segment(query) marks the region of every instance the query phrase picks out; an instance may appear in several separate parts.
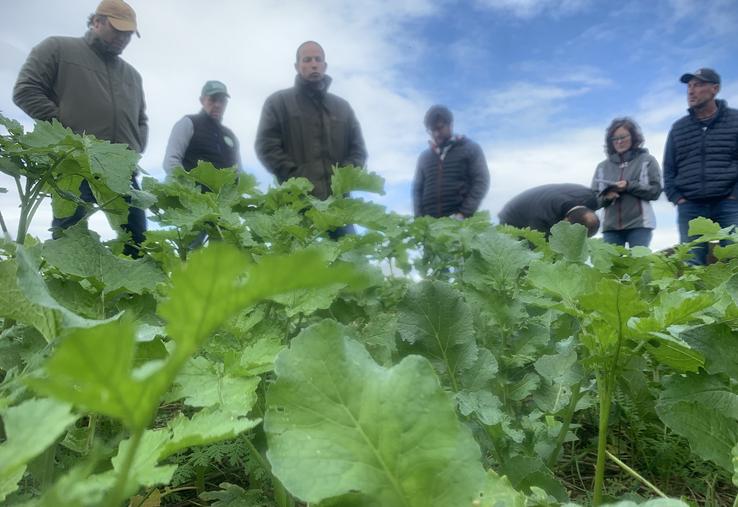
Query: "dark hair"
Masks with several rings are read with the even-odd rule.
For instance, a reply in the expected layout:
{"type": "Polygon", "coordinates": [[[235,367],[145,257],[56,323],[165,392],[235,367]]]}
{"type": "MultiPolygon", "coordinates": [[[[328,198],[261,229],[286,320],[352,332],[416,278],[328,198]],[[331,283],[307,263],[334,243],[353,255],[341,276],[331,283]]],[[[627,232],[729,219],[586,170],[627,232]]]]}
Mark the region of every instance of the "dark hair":
{"type": "Polygon", "coordinates": [[[90,28],[93,26],[95,19],[99,19],[104,21],[107,17],[107,16],[94,13],[93,13],[88,16],[87,25],[87,27],[90,28]]]}
{"type": "Polygon", "coordinates": [[[449,125],[453,123],[453,114],[445,105],[432,105],[426,113],[424,119],[424,124],[427,129],[430,129],[440,122],[449,125]]]}
{"type": "Polygon", "coordinates": [[[600,228],[600,222],[598,217],[594,211],[584,206],[578,206],[567,212],[566,219],[571,223],[575,223],[583,225],[587,228],[588,233],[588,237],[594,236],[600,228]]]}
{"type": "Polygon", "coordinates": [[[644,138],[640,128],[634,120],[628,117],[614,118],[606,130],[605,139],[605,150],[608,155],[616,153],[611,137],[612,138],[614,131],[621,127],[625,128],[629,133],[631,137],[632,147],[631,149],[641,148],[644,142],[644,138]]]}
{"type": "Polygon", "coordinates": [[[318,43],[314,41],[310,40],[304,42],[299,45],[296,51],[296,62],[300,62],[300,58],[299,54],[302,48],[308,44],[314,44],[318,46],[319,47],[324,59],[325,59],[325,52],[321,45],[318,43]]]}

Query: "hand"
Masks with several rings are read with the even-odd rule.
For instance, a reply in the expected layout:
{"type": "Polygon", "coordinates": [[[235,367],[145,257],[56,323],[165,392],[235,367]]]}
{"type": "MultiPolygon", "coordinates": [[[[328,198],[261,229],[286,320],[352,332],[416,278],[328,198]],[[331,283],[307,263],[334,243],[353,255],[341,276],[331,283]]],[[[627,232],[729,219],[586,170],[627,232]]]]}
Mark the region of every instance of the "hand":
{"type": "Polygon", "coordinates": [[[620,197],[619,193],[615,191],[610,191],[606,193],[604,197],[606,201],[613,202],[616,200],[620,197]]]}
{"type": "Polygon", "coordinates": [[[450,214],[450,218],[461,221],[465,218],[463,214],[459,212],[458,212],[451,215],[450,214]]]}
{"type": "Polygon", "coordinates": [[[687,199],[683,197],[680,197],[676,202],[677,205],[684,203],[688,200],[687,199]]]}
{"type": "Polygon", "coordinates": [[[617,191],[620,192],[625,191],[629,183],[625,180],[621,180],[617,182],[616,182],[614,186],[617,191]]]}

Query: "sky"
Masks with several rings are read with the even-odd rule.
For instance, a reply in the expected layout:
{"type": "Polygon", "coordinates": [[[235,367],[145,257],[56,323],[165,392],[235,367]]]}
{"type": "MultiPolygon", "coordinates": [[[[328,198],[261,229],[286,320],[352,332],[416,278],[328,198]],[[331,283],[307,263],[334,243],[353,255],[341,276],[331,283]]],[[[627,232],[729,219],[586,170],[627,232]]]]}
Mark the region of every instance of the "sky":
{"type": "MultiPolygon", "coordinates": [[[[427,147],[428,136],[423,125],[424,112],[433,104],[446,104],[455,114],[454,130],[481,144],[491,172],[491,188],[482,205],[497,222],[497,213],[511,197],[531,186],[565,181],[589,185],[596,166],[604,157],[604,131],[614,117],[631,116],[641,125],[648,150],[660,161],[670,125],[686,113],[686,88],[678,78],[701,67],[713,67],[724,80],[719,96],[738,108],[738,0],[466,0],[381,0],[361,2],[330,0],[129,0],[136,11],[141,39],[134,38],[122,56],[142,74],[150,122],[149,143],[139,165],[152,176],[163,180],[162,160],[172,125],[184,115],[199,112],[199,93],[205,81],[213,78],[225,82],[232,96],[223,122],[238,135],[245,170],[255,175],[264,189],[275,182],[256,159],[253,144],[262,106],[268,94],[293,85],[295,50],[305,40],[317,40],[325,49],[332,92],[350,101],[361,124],[369,153],[368,168],[385,177],[387,194],[370,198],[400,213],[411,213],[411,184],[418,154],[427,147]]],[[[83,36],[87,17],[98,4],[93,0],[0,0],[0,112],[32,129],[32,121],[12,103],[12,89],[19,70],[32,47],[49,35],[83,36]]],[[[678,243],[675,210],[663,195],[654,205],[658,225],[651,245],[654,250],[678,243]]],[[[10,192],[0,195],[0,210],[12,231],[17,225],[17,202],[12,181],[0,174],[0,185],[10,192]]],[[[44,238],[49,237],[50,205],[38,212],[31,233],[44,238]]],[[[113,235],[102,217],[93,217],[91,226],[107,237],[113,235]]]]}

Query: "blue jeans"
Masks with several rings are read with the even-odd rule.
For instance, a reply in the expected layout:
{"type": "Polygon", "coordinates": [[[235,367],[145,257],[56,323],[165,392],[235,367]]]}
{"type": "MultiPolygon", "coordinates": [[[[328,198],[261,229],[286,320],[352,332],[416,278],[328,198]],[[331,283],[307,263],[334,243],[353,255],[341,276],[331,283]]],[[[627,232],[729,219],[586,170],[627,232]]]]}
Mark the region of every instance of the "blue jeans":
{"type": "MultiPolygon", "coordinates": [[[[697,238],[694,236],[688,236],[689,221],[700,216],[707,218],[717,223],[723,228],[732,225],[738,226],[738,200],[728,199],[723,199],[719,201],[703,202],[686,201],[677,205],[678,213],[678,224],[681,243],[685,243],[697,238]]],[[[696,256],[691,263],[703,265],[706,264],[708,244],[701,244],[690,251],[696,256]]]]}
{"type": "MultiPolygon", "coordinates": [[[[137,258],[141,256],[139,249],[140,245],[145,239],[145,232],[147,228],[145,212],[142,208],[129,207],[127,223],[120,226],[122,230],[131,234],[132,241],[125,243],[123,250],[124,254],[133,258],[137,258]]],[[[56,239],[61,236],[59,229],[66,229],[78,223],[86,215],[86,210],[84,206],[78,206],[72,216],[63,218],[53,217],[52,224],[52,238],[56,239]]],[[[79,187],[80,193],[80,197],[84,202],[92,203],[97,202],[87,181],[83,180],[79,187]]],[[[141,190],[134,176],[132,179],[132,186],[134,189],[141,190]]],[[[125,196],[125,201],[130,203],[130,198],[125,196]]]]}
{"type": "Polygon", "coordinates": [[[623,246],[627,243],[629,247],[640,246],[648,247],[652,238],[652,229],[640,227],[641,228],[635,228],[620,230],[603,231],[603,238],[605,242],[618,245],[623,246]]]}

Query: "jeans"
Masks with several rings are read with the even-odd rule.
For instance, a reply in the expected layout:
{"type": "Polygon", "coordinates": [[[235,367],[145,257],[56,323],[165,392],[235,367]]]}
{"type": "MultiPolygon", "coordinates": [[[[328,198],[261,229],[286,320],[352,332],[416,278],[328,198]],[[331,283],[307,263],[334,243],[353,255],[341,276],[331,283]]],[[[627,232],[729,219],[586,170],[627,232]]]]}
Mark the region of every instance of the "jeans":
{"type": "MultiPolygon", "coordinates": [[[[738,226],[738,200],[730,199],[723,199],[719,201],[702,202],[686,201],[677,205],[678,213],[678,224],[681,244],[694,240],[696,236],[688,236],[689,221],[698,217],[704,217],[716,222],[723,228],[732,225],[738,226]]],[[[704,243],[690,250],[696,256],[690,263],[702,265],[706,264],[707,257],[708,245],[704,243]]]]}
{"type": "MultiPolygon", "coordinates": [[[[127,223],[120,226],[124,231],[131,234],[132,242],[126,242],[122,253],[133,258],[140,257],[139,245],[145,240],[146,222],[145,210],[139,208],[129,207],[127,223]]],[[[60,236],[58,229],[66,229],[78,223],[85,215],[87,211],[84,206],[78,206],[72,216],[61,218],[54,217],[52,221],[52,228],[55,230],[51,236],[56,239],[60,236]]],[[[87,181],[84,179],[80,185],[80,197],[83,201],[91,203],[97,202],[87,181]]],[[[140,188],[134,176],[132,179],[132,188],[139,190],[140,188]]],[[[126,202],[130,202],[130,197],[125,197],[126,202]]]]}
{"type": "Polygon", "coordinates": [[[623,246],[627,243],[629,247],[640,246],[648,247],[652,238],[652,229],[640,227],[641,228],[635,228],[620,230],[603,231],[603,238],[605,242],[618,245],[623,246]]]}

